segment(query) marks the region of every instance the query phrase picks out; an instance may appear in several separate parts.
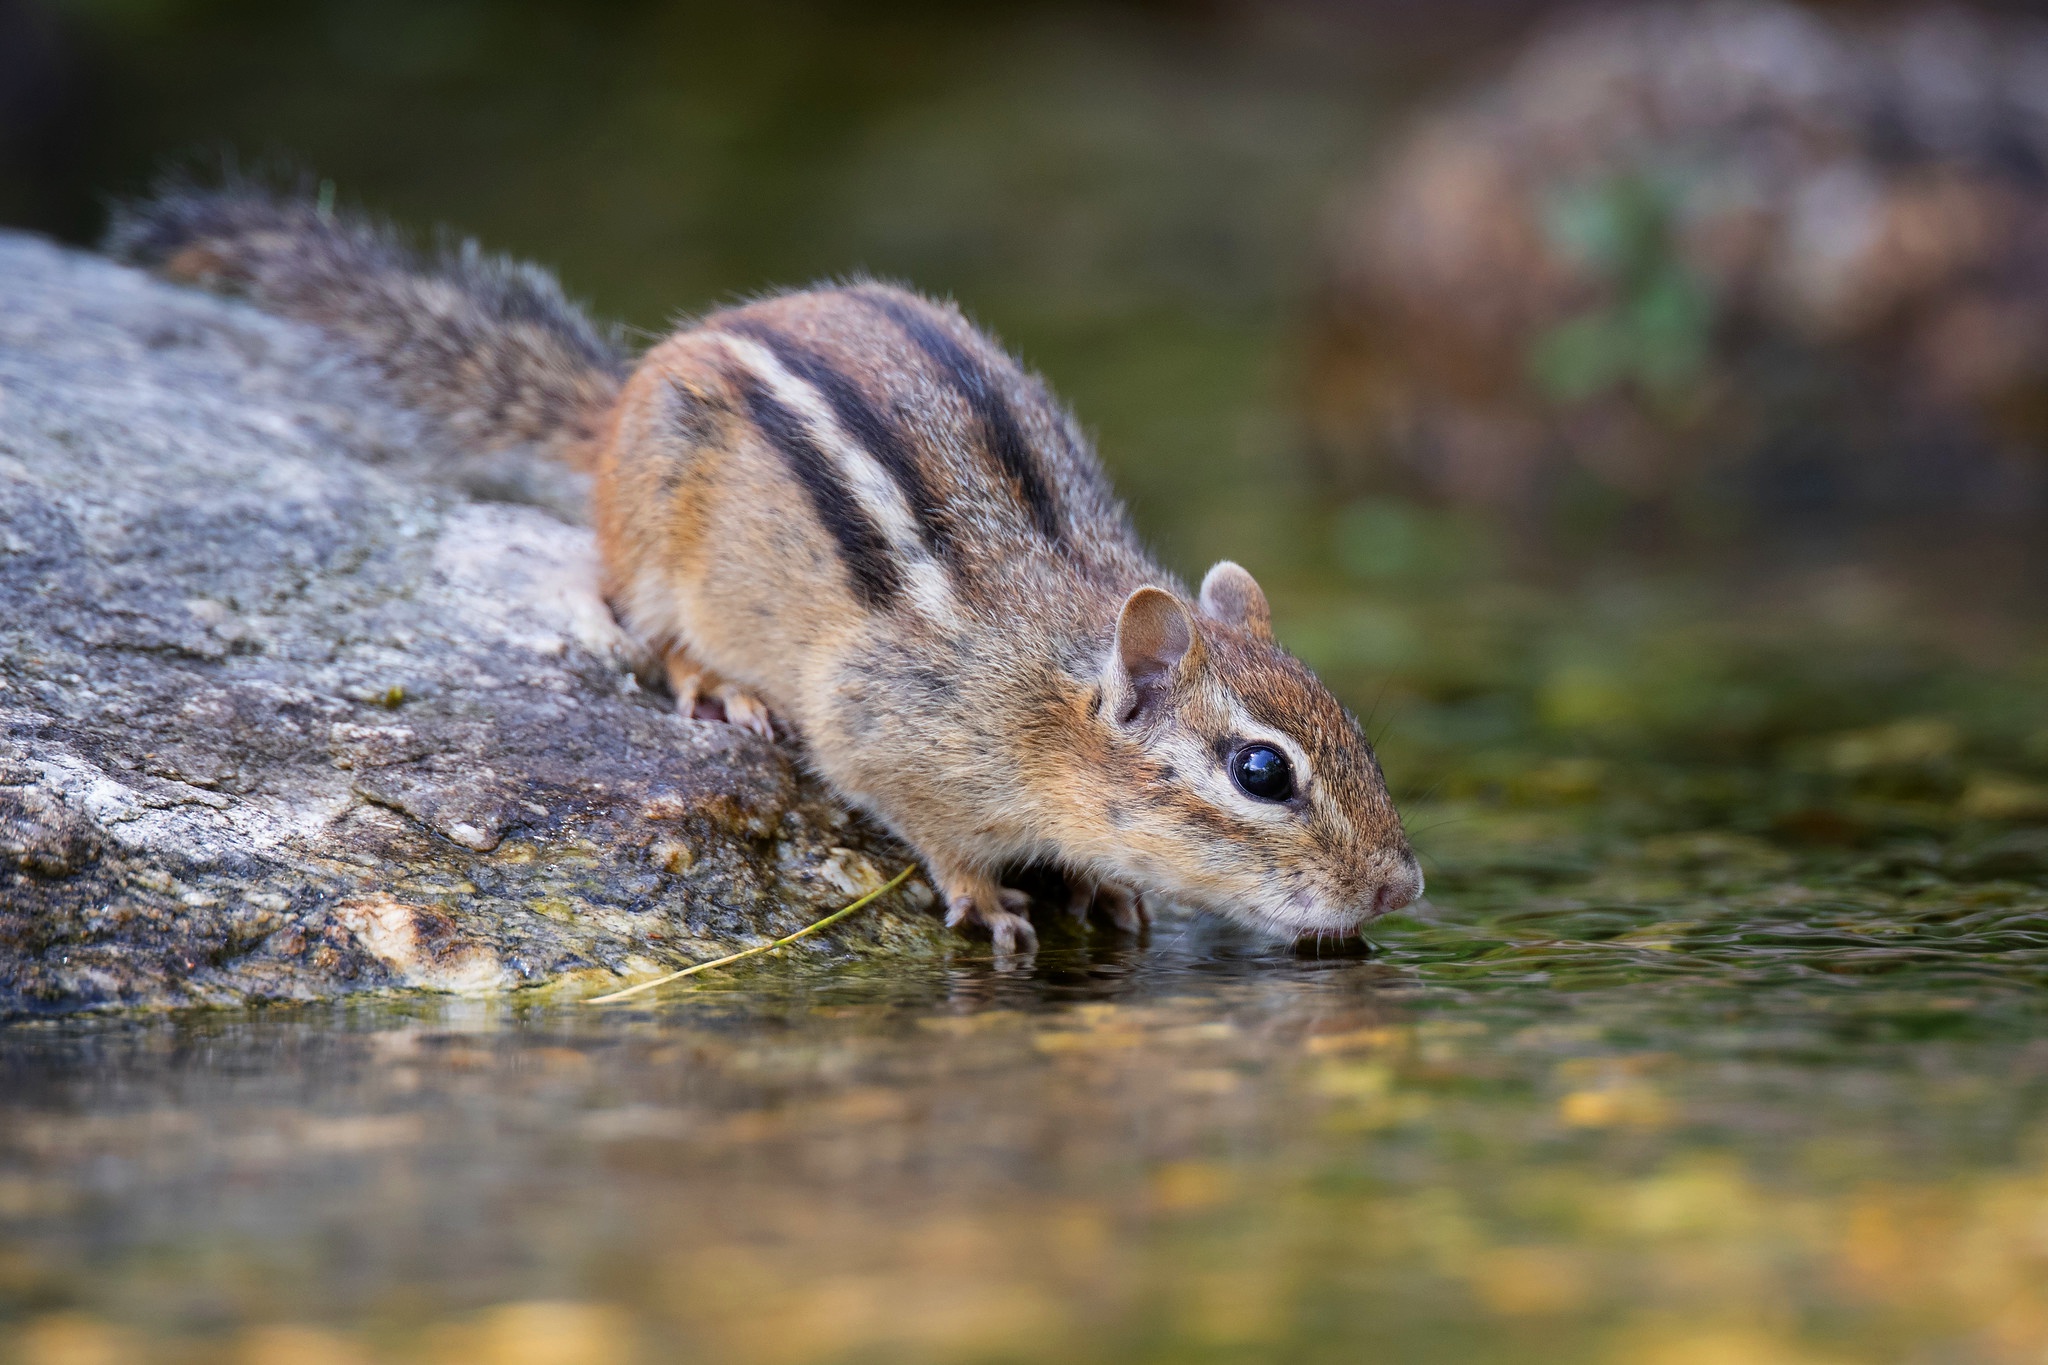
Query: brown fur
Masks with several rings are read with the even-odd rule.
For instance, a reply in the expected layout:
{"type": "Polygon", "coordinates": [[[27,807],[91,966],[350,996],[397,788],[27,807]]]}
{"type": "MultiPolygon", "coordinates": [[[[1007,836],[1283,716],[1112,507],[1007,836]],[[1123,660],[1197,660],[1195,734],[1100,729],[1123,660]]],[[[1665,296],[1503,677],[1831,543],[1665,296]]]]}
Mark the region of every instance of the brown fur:
{"type": "Polygon", "coordinates": [[[1226,562],[1193,595],[1145,555],[1077,427],[1042,386],[952,308],[871,283],[787,294],[708,316],[652,347],[621,385],[560,338],[596,333],[543,325],[493,331],[488,308],[457,303],[465,281],[371,254],[366,276],[308,263],[334,255],[325,220],[275,213],[245,239],[217,229],[182,243],[146,210],[134,216],[173,269],[203,251],[202,277],[239,282],[260,300],[327,325],[395,372],[423,407],[484,440],[565,439],[588,452],[607,597],[627,627],[665,656],[680,703],[768,731],[770,712],[800,733],[819,772],[917,848],[947,900],[951,919],[987,925],[1003,951],[1033,940],[1017,894],[998,885],[1005,867],[1052,863],[1123,925],[1136,924],[1143,893],[1167,896],[1290,932],[1343,932],[1414,897],[1422,884],[1371,750],[1355,721],[1272,637],[1264,596],[1248,573],[1226,562]],[[1254,799],[1232,784],[1227,760],[1245,742],[1268,742],[1289,756],[1298,790],[1285,804],[1254,799]],[[471,349],[399,347],[453,315],[471,349]],[[481,375],[488,411],[463,405],[481,375]]]}

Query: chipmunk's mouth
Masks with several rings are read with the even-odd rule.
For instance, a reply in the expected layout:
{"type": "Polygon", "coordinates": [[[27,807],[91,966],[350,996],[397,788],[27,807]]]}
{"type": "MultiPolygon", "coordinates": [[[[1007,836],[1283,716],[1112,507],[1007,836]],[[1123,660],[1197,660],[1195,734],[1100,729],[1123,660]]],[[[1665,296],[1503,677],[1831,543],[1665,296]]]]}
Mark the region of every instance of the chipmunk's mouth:
{"type": "Polygon", "coordinates": [[[1298,941],[1320,938],[1332,941],[1357,935],[1369,924],[1412,903],[1421,894],[1421,872],[1410,862],[1392,869],[1392,875],[1373,881],[1365,894],[1328,895],[1307,887],[1272,887],[1266,895],[1242,895],[1237,898],[1192,898],[1182,903],[1225,916],[1253,930],[1298,941]]]}
{"type": "Polygon", "coordinates": [[[1340,937],[1357,934],[1364,926],[1410,905],[1421,896],[1423,885],[1421,870],[1410,859],[1376,886],[1362,903],[1335,902],[1306,890],[1294,890],[1264,916],[1284,931],[1301,938],[1320,936],[1340,937]]]}
{"type": "Polygon", "coordinates": [[[1285,931],[1300,937],[1319,936],[1342,936],[1354,934],[1369,920],[1376,917],[1370,910],[1336,904],[1305,891],[1292,892],[1283,902],[1278,913],[1270,916],[1274,923],[1285,931]]]}

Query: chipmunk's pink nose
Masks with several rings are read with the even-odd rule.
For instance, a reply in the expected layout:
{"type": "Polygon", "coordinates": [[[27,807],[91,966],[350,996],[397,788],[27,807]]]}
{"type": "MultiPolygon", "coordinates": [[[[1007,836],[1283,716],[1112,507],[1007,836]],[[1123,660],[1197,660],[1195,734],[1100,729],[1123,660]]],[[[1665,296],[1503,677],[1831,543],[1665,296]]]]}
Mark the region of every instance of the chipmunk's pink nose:
{"type": "Polygon", "coordinates": [[[1389,879],[1381,884],[1374,894],[1370,918],[1377,919],[1406,907],[1417,899],[1422,893],[1424,881],[1420,866],[1411,855],[1389,879]]]}

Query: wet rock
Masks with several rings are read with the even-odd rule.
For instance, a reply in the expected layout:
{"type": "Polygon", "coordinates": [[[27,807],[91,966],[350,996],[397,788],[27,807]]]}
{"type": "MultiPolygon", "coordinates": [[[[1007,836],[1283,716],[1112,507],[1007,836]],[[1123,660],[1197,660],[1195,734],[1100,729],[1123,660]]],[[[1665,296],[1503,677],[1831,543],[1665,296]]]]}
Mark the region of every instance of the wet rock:
{"type": "Polygon", "coordinates": [[[1317,440],[1334,476],[1353,487],[1423,494],[1495,513],[1556,544],[1610,538],[1687,539],[1902,518],[2037,527],[2048,502],[2048,25],[1948,6],[1849,16],[1761,0],[1596,9],[1542,31],[1502,75],[1426,112],[1339,214],[1322,299],[1312,399],[1317,440]]]}
{"type": "Polygon", "coordinates": [[[56,796],[33,785],[34,772],[22,766],[20,784],[0,788],[0,857],[12,858],[19,869],[43,878],[67,877],[85,868],[98,854],[100,843],[91,822],[56,796]]]}
{"type": "MultiPolygon", "coordinates": [[[[901,867],[905,851],[839,810],[788,748],[720,724],[678,718],[634,673],[639,663],[594,595],[589,534],[541,505],[472,500],[475,482],[309,331],[39,241],[0,234],[0,1014],[325,997],[398,987],[493,990],[664,968],[800,927],[901,867]]],[[[861,918],[817,951],[925,952],[941,940],[916,891],[861,918]]],[[[495,467],[489,485],[560,507],[559,478],[515,479],[495,467]]]]}

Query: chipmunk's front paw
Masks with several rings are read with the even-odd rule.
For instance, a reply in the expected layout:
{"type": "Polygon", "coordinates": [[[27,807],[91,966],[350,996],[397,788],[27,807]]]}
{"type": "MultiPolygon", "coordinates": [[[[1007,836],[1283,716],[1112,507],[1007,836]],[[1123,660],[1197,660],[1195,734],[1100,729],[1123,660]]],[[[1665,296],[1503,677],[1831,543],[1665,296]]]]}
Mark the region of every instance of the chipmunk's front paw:
{"type": "Polygon", "coordinates": [[[999,965],[1006,965],[1010,960],[1035,953],[1039,944],[1036,931],[1027,915],[1029,897],[1023,892],[997,886],[981,878],[949,883],[946,891],[947,925],[956,929],[973,922],[990,933],[999,965]]]}
{"type": "Polygon", "coordinates": [[[1150,915],[1141,892],[1115,884],[1078,878],[1072,879],[1068,911],[1076,920],[1085,921],[1093,914],[1105,919],[1119,933],[1136,935],[1150,924],[1150,915]]]}

